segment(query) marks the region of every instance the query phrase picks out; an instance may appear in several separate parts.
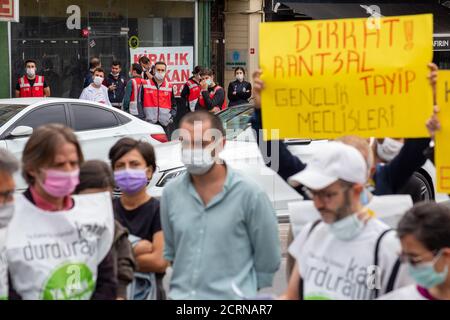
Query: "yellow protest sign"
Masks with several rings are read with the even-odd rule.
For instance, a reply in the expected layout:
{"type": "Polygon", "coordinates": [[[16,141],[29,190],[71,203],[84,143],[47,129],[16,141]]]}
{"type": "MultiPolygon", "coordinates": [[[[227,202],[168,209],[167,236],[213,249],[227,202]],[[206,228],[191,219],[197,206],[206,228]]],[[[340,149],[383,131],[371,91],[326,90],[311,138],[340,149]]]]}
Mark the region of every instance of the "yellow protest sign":
{"type": "Polygon", "coordinates": [[[438,75],[437,90],[438,105],[440,109],[438,116],[441,126],[441,130],[436,133],[435,142],[435,160],[437,179],[437,186],[438,192],[446,193],[450,193],[450,71],[439,71],[438,75]]]}
{"type": "Polygon", "coordinates": [[[350,19],[261,23],[260,28],[260,63],[266,88],[262,93],[262,113],[263,127],[269,131],[265,137],[271,139],[271,129],[280,129],[279,138],[334,138],[349,134],[354,134],[367,137],[424,137],[428,135],[424,124],[432,112],[432,92],[427,79],[429,71],[427,65],[432,59],[433,20],[431,14],[379,18],[375,24],[372,19],[350,19]]]}

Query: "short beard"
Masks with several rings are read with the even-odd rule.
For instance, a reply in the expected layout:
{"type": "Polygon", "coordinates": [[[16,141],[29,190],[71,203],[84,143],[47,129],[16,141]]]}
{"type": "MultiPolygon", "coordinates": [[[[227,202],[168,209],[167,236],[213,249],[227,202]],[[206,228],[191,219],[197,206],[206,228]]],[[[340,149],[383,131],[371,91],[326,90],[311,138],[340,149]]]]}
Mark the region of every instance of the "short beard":
{"type": "Polygon", "coordinates": [[[353,213],[352,210],[352,206],[350,194],[350,189],[349,189],[344,192],[344,203],[341,207],[336,210],[336,215],[334,223],[340,220],[345,218],[353,213]]]}

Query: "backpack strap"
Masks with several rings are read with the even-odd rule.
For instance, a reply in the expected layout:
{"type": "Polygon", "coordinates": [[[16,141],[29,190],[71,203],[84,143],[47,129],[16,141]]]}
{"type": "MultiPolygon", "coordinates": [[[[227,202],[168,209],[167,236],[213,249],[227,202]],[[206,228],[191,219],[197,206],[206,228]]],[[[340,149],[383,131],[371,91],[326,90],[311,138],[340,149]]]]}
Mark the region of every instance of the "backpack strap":
{"type": "MultiPolygon", "coordinates": [[[[311,226],[311,227],[308,232],[305,241],[309,238],[309,237],[314,229],[319,225],[322,220],[321,219],[317,219],[311,226]]],[[[299,293],[299,299],[302,300],[303,300],[304,295],[303,292],[303,280],[300,276],[299,283],[299,290],[298,295],[299,293]]]]}
{"type": "MultiPolygon", "coordinates": [[[[396,278],[401,264],[400,259],[397,259],[395,263],[389,276],[385,294],[390,292],[393,291],[396,278]]],[[[374,265],[377,266],[379,265],[379,251],[382,239],[383,239],[385,235],[391,231],[396,231],[393,229],[388,229],[384,231],[383,231],[377,240],[375,248],[374,257],[374,265]]],[[[378,298],[380,294],[380,290],[376,288],[374,292],[375,299],[376,298],[378,298]]]]}

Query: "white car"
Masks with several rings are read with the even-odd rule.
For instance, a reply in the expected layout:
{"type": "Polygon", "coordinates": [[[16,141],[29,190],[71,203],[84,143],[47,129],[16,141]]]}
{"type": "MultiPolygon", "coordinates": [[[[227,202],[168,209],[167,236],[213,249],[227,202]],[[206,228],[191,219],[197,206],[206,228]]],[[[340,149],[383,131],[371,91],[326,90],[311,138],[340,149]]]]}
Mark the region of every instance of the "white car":
{"type": "MultiPolygon", "coordinates": [[[[162,128],[138,119],[123,111],[94,102],[74,99],[44,98],[25,98],[21,99],[0,99],[0,147],[8,149],[20,159],[26,142],[36,127],[51,123],[61,123],[73,128],[80,141],[86,160],[95,159],[107,161],[110,148],[122,137],[129,137],[151,143],[155,149],[157,164],[157,169],[148,188],[151,195],[159,198],[167,182],[185,172],[185,168],[181,161],[181,144],[177,141],[166,142],[167,138],[162,128]]],[[[255,181],[266,191],[281,221],[288,221],[288,203],[301,200],[301,196],[271,169],[266,167],[249,122],[254,108],[250,105],[243,105],[224,110],[218,115],[222,121],[227,132],[227,142],[221,157],[231,166],[255,181]]],[[[289,150],[307,163],[318,148],[323,148],[328,140],[286,140],[289,150]]],[[[428,162],[417,176],[427,182],[424,194],[434,197],[434,166],[428,162]]],[[[18,173],[16,179],[18,191],[26,189],[26,183],[18,173]]]]}
{"type": "MultiPolygon", "coordinates": [[[[42,125],[53,123],[60,123],[73,128],[81,144],[86,160],[97,159],[107,161],[110,148],[121,138],[128,137],[149,142],[157,149],[164,144],[167,140],[164,130],[159,126],[148,123],[118,109],[89,101],[74,99],[48,98],[19,98],[15,99],[0,99],[0,147],[8,149],[20,160],[26,143],[33,130],[42,125]]],[[[16,177],[17,190],[24,190],[27,186],[19,173],[16,177]]],[[[157,171],[153,181],[158,181],[160,177],[157,171]]],[[[171,162],[167,161],[166,165],[173,168],[171,162]]],[[[159,163],[162,169],[167,167],[159,163]]]]}

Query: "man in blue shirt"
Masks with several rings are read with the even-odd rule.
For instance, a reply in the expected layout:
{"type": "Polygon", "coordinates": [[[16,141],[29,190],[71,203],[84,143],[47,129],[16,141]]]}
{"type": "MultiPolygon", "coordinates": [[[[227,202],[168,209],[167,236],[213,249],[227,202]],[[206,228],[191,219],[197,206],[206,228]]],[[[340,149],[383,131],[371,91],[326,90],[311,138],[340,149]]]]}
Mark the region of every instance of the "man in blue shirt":
{"type": "Polygon", "coordinates": [[[277,220],[274,210],[265,192],[254,182],[249,181],[217,157],[225,145],[225,133],[220,119],[205,110],[187,114],[181,121],[179,134],[182,145],[182,159],[187,169],[187,173],[168,184],[164,190],[161,201],[161,219],[165,241],[164,258],[171,262],[173,270],[170,286],[169,298],[174,299],[207,300],[214,299],[240,299],[233,291],[233,284],[239,288],[245,296],[255,296],[260,288],[271,287],[274,274],[279,268],[281,257],[277,220]]]}

